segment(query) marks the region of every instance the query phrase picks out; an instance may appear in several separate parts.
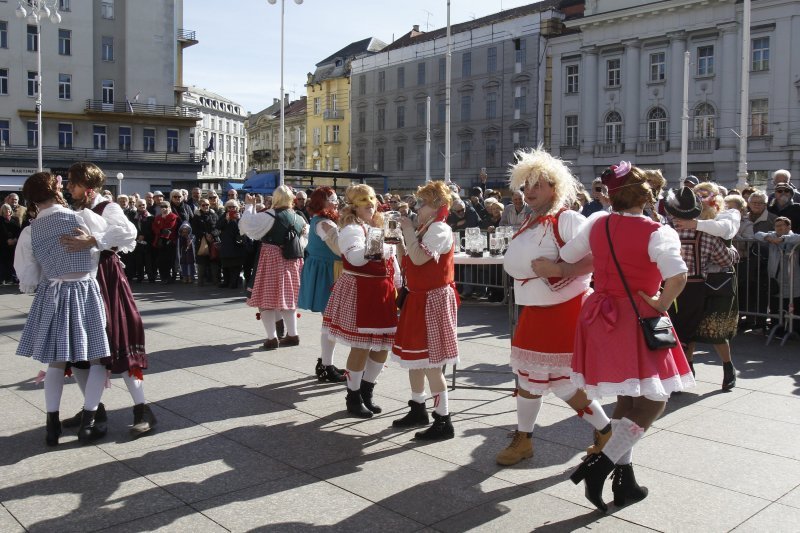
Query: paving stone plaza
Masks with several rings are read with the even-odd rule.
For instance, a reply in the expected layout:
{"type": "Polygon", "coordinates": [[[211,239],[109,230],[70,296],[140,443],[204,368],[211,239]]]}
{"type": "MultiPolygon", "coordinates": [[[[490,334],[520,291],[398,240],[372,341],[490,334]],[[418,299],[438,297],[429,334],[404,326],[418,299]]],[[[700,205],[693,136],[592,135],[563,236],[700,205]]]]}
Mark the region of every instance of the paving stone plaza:
{"type": "MultiPolygon", "coordinates": [[[[346,417],[344,385],[320,384],[312,374],[319,347],[320,314],[302,312],[300,323],[301,346],[262,353],[263,328],[237,291],[186,286],[135,285],[137,300],[146,326],[150,368],[145,375],[145,393],[159,421],[155,432],[132,442],[127,433],[133,417],[130,397],[121,379],[113,378],[102,399],[109,411],[108,435],[95,445],[83,446],[67,431],[56,448],[45,446],[44,390],[32,380],[43,366],[14,354],[32,298],[7,287],[0,289],[0,400],[4,414],[0,440],[0,532],[35,531],[384,531],[590,531],[792,532],[800,530],[800,347],[797,340],[765,347],[763,336],[739,334],[731,345],[740,380],[733,392],[719,392],[722,370],[716,356],[705,351],[695,355],[698,388],[672,398],[666,412],[634,450],[637,479],[651,491],[644,501],[600,515],[568,478],[591,439],[591,428],[555,397],[547,398],[534,433],[535,457],[509,469],[497,466],[494,459],[516,422],[515,401],[508,390],[468,389],[469,384],[511,388],[507,314],[504,306],[466,302],[459,314],[462,367],[491,373],[460,373],[449,399],[457,438],[424,445],[412,441],[413,431],[393,430],[390,422],[407,411],[408,373],[389,363],[374,391],[384,412],[369,421],[346,417]]],[[[82,406],[80,391],[70,378],[62,402],[62,419],[82,406]]],[[[347,351],[339,346],[335,362],[343,366],[347,351]]],[[[612,501],[610,482],[605,487],[605,501],[612,501]]]]}

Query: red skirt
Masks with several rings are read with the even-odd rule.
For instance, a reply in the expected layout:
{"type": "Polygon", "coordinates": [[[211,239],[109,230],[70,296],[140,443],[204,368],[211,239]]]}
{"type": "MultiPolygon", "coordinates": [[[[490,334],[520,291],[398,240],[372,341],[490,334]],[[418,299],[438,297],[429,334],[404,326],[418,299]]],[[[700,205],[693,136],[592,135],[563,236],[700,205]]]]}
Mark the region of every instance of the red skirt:
{"type": "Polygon", "coordinates": [[[262,243],[258,266],[251,294],[247,301],[248,306],[266,310],[296,310],[300,287],[300,276],[303,265],[303,259],[296,259],[288,260],[283,257],[281,249],[275,245],[262,243]]]}
{"type": "Polygon", "coordinates": [[[392,351],[392,359],[398,362],[401,367],[410,369],[440,367],[447,364],[455,364],[459,363],[457,337],[457,310],[458,304],[457,293],[452,285],[445,286],[425,292],[409,292],[403,305],[392,351]]]}
{"type": "MultiPolygon", "coordinates": [[[[651,350],[647,347],[636,316],[627,296],[618,297],[597,291],[588,298],[581,311],[575,337],[572,381],[580,388],[584,388],[590,399],[619,395],[636,397],[643,396],[664,402],[672,392],[680,391],[696,385],[680,344],[672,349],[651,350]]],[[[656,312],[638,296],[634,296],[639,313],[643,317],[657,316],[656,312]]]]}
{"type": "Polygon", "coordinates": [[[110,252],[102,252],[98,267],[97,279],[103,299],[107,318],[106,330],[111,356],[102,360],[112,373],[122,373],[127,371],[141,379],[141,369],[146,369],[148,365],[145,349],[145,340],[143,324],[129,284],[118,256],[110,252]]]}
{"type": "Polygon", "coordinates": [[[378,351],[391,349],[397,327],[397,310],[395,302],[395,290],[390,277],[374,277],[356,276],[345,272],[335,283],[329,300],[323,315],[322,331],[338,342],[352,347],[378,351]]]}

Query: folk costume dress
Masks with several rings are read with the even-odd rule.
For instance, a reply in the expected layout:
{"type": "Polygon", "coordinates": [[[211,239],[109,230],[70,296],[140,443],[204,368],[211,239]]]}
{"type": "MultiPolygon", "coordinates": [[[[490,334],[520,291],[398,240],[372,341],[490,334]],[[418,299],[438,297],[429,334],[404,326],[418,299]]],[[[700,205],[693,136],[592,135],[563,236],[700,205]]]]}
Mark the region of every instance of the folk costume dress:
{"type": "Polygon", "coordinates": [[[100,241],[107,226],[102,218],[90,212],[76,213],[58,204],[41,211],[31,225],[22,230],[17,246],[14,264],[19,276],[21,292],[29,293],[36,292],[16,353],[44,363],[79,363],[109,357],[109,345],[105,334],[106,318],[101,291],[95,276],[100,256],[99,250],[94,248],[72,253],[66,252],[59,241],[60,235],[67,234],[80,227],[100,241]]]}
{"type": "Polygon", "coordinates": [[[574,264],[591,252],[594,265],[594,293],[587,298],[581,310],[575,336],[572,381],[579,388],[583,388],[590,399],[619,395],[637,397],[644,396],[653,401],[666,401],[671,393],[693,387],[695,382],[680,344],[672,349],[651,350],[647,347],[642,332],[611,255],[605,227],[607,218],[615,252],[640,315],[644,318],[658,316],[657,312],[638,295],[639,290],[654,296],[659,289],[661,281],[688,271],[681,257],[680,239],[674,229],[660,224],[642,215],[595,213],[577,235],[561,249],[561,258],[574,264]]]}
{"type": "Polygon", "coordinates": [[[323,315],[322,331],[338,343],[372,351],[391,350],[398,322],[395,299],[396,275],[400,278],[393,245],[384,245],[384,259],[370,260],[365,259],[366,237],[369,227],[364,224],[351,224],[340,229],[339,240],[344,271],[336,282],[323,315]]]}
{"type": "Polygon", "coordinates": [[[91,211],[103,217],[109,229],[99,238],[95,235],[101,253],[97,274],[97,279],[105,304],[107,321],[106,328],[111,355],[105,365],[110,371],[117,374],[125,372],[139,380],[143,379],[142,370],[147,368],[148,364],[145,348],[145,337],[143,323],[122,264],[117,253],[127,253],[133,251],[136,246],[137,231],[118,204],[109,201],[98,195],[95,199],[91,211]]]}
{"type": "Polygon", "coordinates": [[[518,386],[534,395],[546,395],[549,391],[561,396],[570,396],[575,389],[570,380],[576,324],[582,303],[589,291],[590,275],[584,275],[571,278],[539,278],[532,270],[531,263],[536,257],[559,261],[561,247],[579,233],[587,219],[573,210],[562,210],[555,215],[529,217],[512,239],[504,256],[504,270],[514,278],[514,290],[515,304],[523,306],[512,341],[510,364],[517,377],[518,386]]]}
{"type": "Polygon", "coordinates": [[[314,215],[309,224],[310,228],[305,260],[302,268],[298,307],[315,312],[323,312],[328,302],[335,279],[335,272],[337,263],[341,268],[341,258],[333,252],[326,242],[326,239],[336,239],[338,232],[329,233],[336,228],[336,223],[330,219],[314,215]]]}
{"type": "Polygon", "coordinates": [[[421,248],[432,258],[421,265],[415,265],[407,254],[402,259],[402,267],[408,290],[400,315],[391,356],[401,367],[409,369],[432,368],[459,363],[457,337],[457,311],[459,300],[454,281],[454,242],[452,229],[445,222],[447,211],[427,227],[421,237],[421,248]]]}

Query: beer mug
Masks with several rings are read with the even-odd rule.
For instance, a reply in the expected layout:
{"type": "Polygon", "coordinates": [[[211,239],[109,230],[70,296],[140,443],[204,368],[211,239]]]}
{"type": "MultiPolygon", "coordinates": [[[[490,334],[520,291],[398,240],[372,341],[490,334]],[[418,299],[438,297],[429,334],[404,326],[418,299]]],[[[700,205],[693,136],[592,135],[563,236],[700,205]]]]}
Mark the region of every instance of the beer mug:
{"type": "Polygon", "coordinates": [[[489,251],[491,256],[497,256],[503,254],[503,248],[505,240],[505,235],[500,235],[496,232],[489,236],[489,251]]]}
{"type": "Polygon", "coordinates": [[[389,211],[384,213],[384,242],[391,244],[396,244],[400,242],[402,233],[400,223],[401,214],[397,211],[389,211]]]}
{"type": "Polygon", "coordinates": [[[479,237],[481,232],[479,227],[469,227],[471,228],[466,228],[465,232],[465,236],[468,238],[472,237],[474,238],[479,237]]]}
{"type": "Polygon", "coordinates": [[[384,231],[382,228],[370,227],[366,236],[365,258],[372,261],[383,260],[384,256],[384,231]]]}

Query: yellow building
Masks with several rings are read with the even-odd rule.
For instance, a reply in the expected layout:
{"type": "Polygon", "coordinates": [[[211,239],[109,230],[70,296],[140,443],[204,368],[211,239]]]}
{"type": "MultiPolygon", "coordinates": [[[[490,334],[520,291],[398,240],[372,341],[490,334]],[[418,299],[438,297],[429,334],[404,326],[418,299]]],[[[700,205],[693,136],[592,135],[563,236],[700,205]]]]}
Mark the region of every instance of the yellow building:
{"type": "Polygon", "coordinates": [[[368,38],[349,45],[317,64],[315,72],[308,75],[307,87],[307,110],[306,127],[308,147],[306,168],[318,170],[351,170],[350,143],[351,114],[350,105],[350,65],[352,60],[376,53],[383,49],[386,45],[378,39],[368,38]]]}

